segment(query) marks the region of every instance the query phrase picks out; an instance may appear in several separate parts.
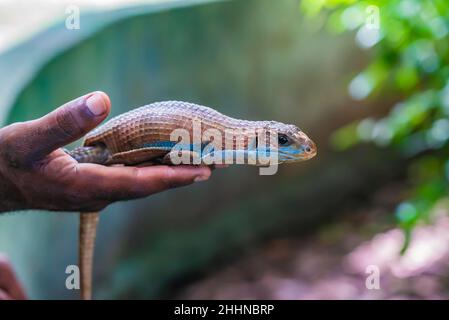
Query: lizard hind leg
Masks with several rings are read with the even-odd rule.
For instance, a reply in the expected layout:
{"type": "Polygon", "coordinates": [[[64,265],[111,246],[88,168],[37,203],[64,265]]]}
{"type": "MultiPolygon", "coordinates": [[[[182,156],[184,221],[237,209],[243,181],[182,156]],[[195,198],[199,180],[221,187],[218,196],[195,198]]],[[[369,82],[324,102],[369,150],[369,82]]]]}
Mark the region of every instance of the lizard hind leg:
{"type": "Polygon", "coordinates": [[[79,258],[80,278],[81,299],[86,300],[90,300],[92,297],[92,282],[93,262],[96,233],[96,229],[99,218],[99,212],[81,212],[80,215],[79,242],[79,258]]]}
{"type": "Polygon", "coordinates": [[[104,146],[101,145],[91,146],[78,147],[70,151],[64,150],[68,154],[78,162],[81,163],[88,163],[105,164],[111,159],[111,155],[108,149],[104,146]]]}

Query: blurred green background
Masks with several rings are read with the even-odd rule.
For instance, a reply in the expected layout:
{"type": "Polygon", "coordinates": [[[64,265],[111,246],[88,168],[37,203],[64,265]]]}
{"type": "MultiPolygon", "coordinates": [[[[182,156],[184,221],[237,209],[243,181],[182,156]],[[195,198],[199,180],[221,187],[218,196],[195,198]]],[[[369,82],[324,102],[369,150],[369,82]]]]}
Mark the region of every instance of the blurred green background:
{"type": "MultiPolygon", "coordinates": [[[[210,181],[135,201],[114,204],[103,211],[97,241],[94,278],[95,298],[173,298],[183,288],[230,263],[244,259],[253,249],[280,238],[308,236],[335,219],[358,220],[352,216],[342,216],[344,208],[366,203],[371,194],[394,181],[404,183],[393,204],[385,209],[386,226],[394,229],[396,222],[392,213],[397,205],[397,220],[410,237],[414,226],[444,197],[447,187],[446,142],[449,137],[449,126],[446,118],[448,62],[448,8],[444,1],[375,1],[379,13],[379,28],[366,30],[366,19],[372,18],[371,1],[236,0],[232,1],[151,1],[130,6],[81,9],[81,29],[72,31],[65,28],[63,11],[53,24],[25,38],[0,54],[0,117],[4,125],[41,116],[67,101],[90,91],[101,90],[109,94],[113,107],[111,116],[154,101],[178,99],[210,106],[226,114],[240,118],[277,120],[296,124],[318,143],[318,156],[310,162],[282,166],[275,176],[259,176],[257,168],[236,166],[216,171],[210,181]]],[[[0,215],[0,251],[9,254],[31,298],[77,298],[77,293],[65,289],[65,267],[77,261],[77,215],[72,213],[26,213],[0,215]]],[[[344,234],[351,234],[358,226],[343,226],[344,234]]],[[[365,240],[378,229],[374,228],[361,237],[365,240]]],[[[224,280],[219,278],[213,285],[220,287],[224,280]]],[[[1,14],[13,9],[3,6],[1,14]]],[[[206,293],[201,298],[217,297],[206,293]]]]}

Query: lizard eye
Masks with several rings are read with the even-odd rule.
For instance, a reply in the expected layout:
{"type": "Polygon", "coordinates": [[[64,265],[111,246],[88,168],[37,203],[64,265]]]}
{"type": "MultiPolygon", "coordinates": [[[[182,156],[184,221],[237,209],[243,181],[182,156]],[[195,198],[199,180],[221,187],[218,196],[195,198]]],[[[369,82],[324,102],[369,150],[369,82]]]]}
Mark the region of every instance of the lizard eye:
{"type": "Polygon", "coordinates": [[[289,144],[289,140],[288,137],[282,134],[278,136],[278,141],[279,145],[281,145],[285,146],[289,144]]]}

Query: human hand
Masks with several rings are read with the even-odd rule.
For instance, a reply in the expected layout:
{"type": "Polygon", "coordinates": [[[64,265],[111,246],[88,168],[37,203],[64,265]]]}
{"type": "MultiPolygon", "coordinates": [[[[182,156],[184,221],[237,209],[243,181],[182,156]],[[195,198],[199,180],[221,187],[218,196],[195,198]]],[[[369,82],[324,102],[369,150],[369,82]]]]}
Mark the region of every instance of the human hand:
{"type": "Polygon", "coordinates": [[[25,293],[15,274],[11,265],[8,259],[4,256],[0,254],[0,300],[22,300],[27,298],[25,293]]]}
{"type": "Polygon", "coordinates": [[[101,92],[94,92],[71,101],[40,119],[10,125],[0,129],[0,211],[7,211],[27,209],[43,209],[59,211],[97,211],[116,201],[144,197],[171,188],[190,184],[196,181],[208,180],[212,171],[206,166],[107,167],[103,165],[78,163],[60,148],[80,138],[103,121],[110,112],[110,101],[107,95],[101,92]]]}

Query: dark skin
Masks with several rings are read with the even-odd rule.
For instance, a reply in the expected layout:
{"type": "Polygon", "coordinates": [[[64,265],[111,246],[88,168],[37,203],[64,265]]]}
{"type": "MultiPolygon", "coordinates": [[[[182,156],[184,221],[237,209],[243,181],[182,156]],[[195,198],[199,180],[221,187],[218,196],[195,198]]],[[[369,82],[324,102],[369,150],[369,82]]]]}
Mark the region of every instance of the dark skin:
{"type": "Polygon", "coordinates": [[[22,300],[27,298],[25,293],[17,278],[15,273],[8,259],[4,256],[0,254],[0,300],[22,300]]]}
{"type": "MultiPolygon", "coordinates": [[[[79,139],[102,122],[110,112],[111,103],[107,95],[101,92],[93,92],[67,103],[44,117],[31,121],[13,124],[0,129],[0,212],[33,209],[39,209],[57,211],[98,211],[117,201],[140,198],[172,188],[187,185],[197,181],[208,180],[212,171],[207,166],[170,166],[129,167],[119,166],[109,167],[93,164],[79,164],[60,148],[79,139]]],[[[23,299],[25,296],[8,261],[0,257],[0,298],[23,299]]]]}

